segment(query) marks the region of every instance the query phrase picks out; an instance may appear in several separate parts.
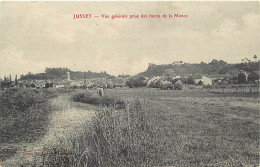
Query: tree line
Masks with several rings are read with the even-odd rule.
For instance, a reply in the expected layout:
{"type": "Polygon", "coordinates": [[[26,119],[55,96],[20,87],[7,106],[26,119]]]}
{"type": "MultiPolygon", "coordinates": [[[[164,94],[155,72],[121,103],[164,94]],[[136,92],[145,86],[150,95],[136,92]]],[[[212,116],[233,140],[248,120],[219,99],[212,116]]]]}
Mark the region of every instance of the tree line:
{"type": "Polygon", "coordinates": [[[16,86],[18,86],[18,80],[17,75],[16,73],[14,81],[12,81],[12,77],[10,73],[9,77],[4,76],[3,80],[0,79],[0,89],[8,88],[16,86]]]}

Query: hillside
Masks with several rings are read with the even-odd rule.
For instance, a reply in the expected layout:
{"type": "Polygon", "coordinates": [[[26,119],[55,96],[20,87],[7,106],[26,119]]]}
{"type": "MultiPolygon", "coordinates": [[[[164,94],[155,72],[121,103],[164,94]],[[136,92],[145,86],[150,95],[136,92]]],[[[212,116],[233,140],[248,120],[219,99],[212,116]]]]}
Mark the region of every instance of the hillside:
{"type": "Polygon", "coordinates": [[[259,62],[253,62],[234,64],[229,64],[221,60],[212,60],[211,62],[207,64],[208,63],[193,64],[189,64],[185,63],[181,64],[168,64],[160,65],[150,64],[147,70],[136,75],[135,78],[145,77],[149,77],[166,75],[177,75],[181,76],[198,75],[207,75],[226,74],[230,74],[233,76],[238,74],[240,70],[243,70],[249,73],[253,71],[259,71],[259,62]]]}
{"type": "Polygon", "coordinates": [[[67,78],[67,72],[70,72],[70,76],[72,80],[88,79],[95,78],[112,78],[115,76],[110,75],[105,72],[100,72],[100,73],[88,71],[89,72],[73,71],[67,68],[46,68],[45,71],[45,73],[37,73],[35,74],[29,73],[25,75],[21,75],[20,79],[23,80],[36,80],[34,79],[41,80],[49,79],[56,80],[62,80],[67,78]]]}

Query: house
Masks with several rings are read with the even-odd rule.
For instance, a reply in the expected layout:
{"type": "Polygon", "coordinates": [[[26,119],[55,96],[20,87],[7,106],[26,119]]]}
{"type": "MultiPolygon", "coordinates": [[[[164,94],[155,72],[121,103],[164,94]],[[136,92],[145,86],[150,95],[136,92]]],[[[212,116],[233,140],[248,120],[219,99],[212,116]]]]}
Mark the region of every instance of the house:
{"type": "Polygon", "coordinates": [[[232,79],[232,75],[230,74],[212,74],[208,76],[212,79],[213,83],[220,84],[231,84],[233,83],[232,79]]]}
{"type": "Polygon", "coordinates": [[[194,81],[196,85],[212,85],[212,79],[204,75],[200,76],[196,76],[194,77],[194,81]]]}
{"type": "Polygon", "coordinates": [[[58,81],[55,85],[55,88],[69,88],[70,86],[70,81],[64,80],[59,82],[58,81]]]}
{"type": "Polygon", "coordinates": [[[160,85],[155,83],[158,82],[158,84],[161,79],[162,81],[162,77],[158,76],[154,76],[156,77],[153,77],[149,80],[147,82],[146,87],[154,87],[156,85],[160,85]]]}
{"type": "Polygon", "coordinates": [[[44,80],[37,80],[34,82],[36,89],[45,88],[45,84],[48,83],[44,80]]]}
{"type": "Polygon", "coordinates": [[[182,77],[180,76],[177,76],[173,77],[170,79],[172,83],[174,83],[182,79],[182,77]]]}
{"type": "Polygon", "coordinates": [[[76,87],[83,87],[85,85],[84,80],[78,81],[71,80],[70,83],[70,87],[73,87],[71,86],[76,87]]]}

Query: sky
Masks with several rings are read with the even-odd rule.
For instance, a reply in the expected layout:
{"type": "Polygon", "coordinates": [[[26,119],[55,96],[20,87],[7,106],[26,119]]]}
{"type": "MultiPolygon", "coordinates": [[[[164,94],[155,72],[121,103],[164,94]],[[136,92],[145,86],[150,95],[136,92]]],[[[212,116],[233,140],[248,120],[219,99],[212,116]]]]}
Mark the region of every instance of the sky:
{"type": "Polygon", "coordinates": [[[29,72],[36,73],[44,72],[46,67],[67,67],[74,71],[92,71],[96,72],[105,71],[111,75],[126,74],[134,75],[147,69],[149,63],[160,64],[168,64],[174,61],[183,61],[189,63],[209,62],[213,59],[222,60],[231,63],[239,63],[244,57],[252,60],[254,55],[260,56],[260,2],[236,2],[1,2],[0,37],[0,77],[18,74],[18,76],[29,72]],[[187,15],[187,18],[153,18],[125,19],[121,18],[115,19],[102,19],[100,14],[112,15],[116,14],[137,15],[145,14],[149,15],[176,14],[187,15]],[[74,14],[92,14],[92,19],[73,19],[74,14]]]}

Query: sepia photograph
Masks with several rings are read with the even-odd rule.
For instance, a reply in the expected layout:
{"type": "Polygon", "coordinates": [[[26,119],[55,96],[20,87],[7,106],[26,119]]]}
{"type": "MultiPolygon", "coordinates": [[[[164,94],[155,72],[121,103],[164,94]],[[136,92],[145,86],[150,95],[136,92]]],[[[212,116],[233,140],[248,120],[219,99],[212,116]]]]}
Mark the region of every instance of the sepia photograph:
{"type": "Polygon", "coordinates": [[[0,1],[0,167],[259,167],[260,117],[259,95],[260,71],[260,1],[109,1],[41,1],[0,1]]]}

